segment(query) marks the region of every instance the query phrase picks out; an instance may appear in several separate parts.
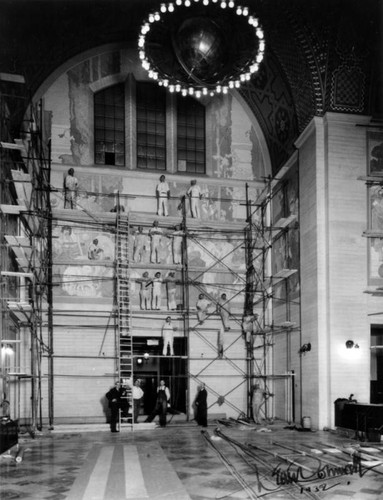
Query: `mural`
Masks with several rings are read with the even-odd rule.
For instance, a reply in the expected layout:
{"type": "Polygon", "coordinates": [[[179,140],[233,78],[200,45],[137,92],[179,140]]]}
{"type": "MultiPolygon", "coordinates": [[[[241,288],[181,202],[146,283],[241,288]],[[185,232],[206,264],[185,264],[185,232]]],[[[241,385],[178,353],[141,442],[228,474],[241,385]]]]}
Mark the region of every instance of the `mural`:
{"type": "Polygon", "coordinates": [[[368,132],[367,137],[367,167],[368,175],[374,176],[379,175],[379,176],[383,175],[383,134],[380,132],[368,132]]]}
{"type": "MultiPolygon", "coordinates": [[[[154,219],[157,215],[156,181],[149,179],[145,181],[119,175],[103,175],[95,173],[86,173],[75,170],[75,175],[79,183],[76,202],[76,209],[90,213],[115,211],[118,201],[122,212],[135,211],[153,214],[154,219]]],[[[196,184],[198,188],[198,198],[192,197],[187,194],[191,186],[191,181],[168,180],[170,195],[168,202],[168,216],[182,218],[184,206],[187,218],[196,218],[206,221],[226,221],[230,222],[243,221],[246,217],[246,191],[245,184],[240,186],[227,183],[220,185],[210,183],[206,180],[198,180],[196,184]],[[193,217],[192,204],[197,206],[197,216],[193,217]]],[[[58,189],[51,193],[51,204],[53,209],[64,209],[63,179],[67,173],[52,172],[52,182],[58,189]]],[[[250,186],[249,191],[249,199],[256,200],[263,187],[250,186]]],[[[161,215],[159,218],[166,217],[161,215]]]]}
{"type": "MultiPolygon", "coordinates": [[[[383,134],[379,132],[367,132],[367,173],[371,176],[383,176],[383,134]]],[[[383,276],[383,238],[377,237],[369,238],[369,256],[368,260],[369,274],[369,284],[373,285],[382,284],[383,276]]],[[[368,191],[370,212],[369,215],[369,229],[374,232],[379,233],[383,233],[383,189],[380,184],[370,185],[368,191]]]]}
{"type": "Polygon", "coordinates": [[[68,224],[60,223],[53,228],[52,249],[52,257],[55,264],[54,269],[55,279],[54,284],[60,285],[53,288],[55,295],[66,295],[82,297],[110,297],[114,294],[112,285],[114,252],[115,247],[114,238],[111,234],[90,228],[85,228],[77,224],[68,224]]]}

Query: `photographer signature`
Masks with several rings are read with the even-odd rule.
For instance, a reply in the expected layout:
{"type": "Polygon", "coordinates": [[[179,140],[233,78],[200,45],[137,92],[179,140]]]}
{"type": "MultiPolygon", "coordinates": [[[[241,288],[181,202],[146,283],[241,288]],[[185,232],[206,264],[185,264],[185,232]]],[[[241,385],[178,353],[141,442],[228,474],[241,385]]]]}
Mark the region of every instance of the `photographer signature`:
{"type": "Polygon", "coordinates": [[[359,458],[352,462],[352,464],[348,464],[336,466],[332,466],[328,464],[323,465],[319,464],[318,468],[313,473],[312,471],[308,472],[302,467],[295,464],[291,464],[284,470],[281,463],[272,470],[272,477],[275,477],[277,485],[286,485],[294,483],[306,483],[321,480],[332,479],[337,477],[357,475],[362,477],[369,471],[381,464],[379,463],[370,467],[363,467],[359,458]]]}

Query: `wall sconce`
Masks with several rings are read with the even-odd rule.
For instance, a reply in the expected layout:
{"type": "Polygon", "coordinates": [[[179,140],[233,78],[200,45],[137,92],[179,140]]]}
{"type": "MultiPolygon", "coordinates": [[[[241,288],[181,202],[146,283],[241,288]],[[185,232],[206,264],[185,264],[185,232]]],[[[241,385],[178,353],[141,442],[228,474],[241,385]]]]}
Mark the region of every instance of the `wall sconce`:
{"type": "Polygon", "coordinates": [[[4,355],[12,355],[14,354],[14,350],[12,345],[8,344],[3,344],[3,342],[2,341],[1,353],[4,355]]]}
{"type": "Polygon", "coordinates": [[[136,364],[139,366],[141,366],[145,363],[143,362],[148,363],[150,355],[146,352],[141,358],[141,356],[136,358],[136,364]]]}
{"type": "Polygon", "coordinates": [[[345,344],[347,349],[356,348],[358,349],[359,347],[359,345],[355,343],[351,340],[347,340],[345,344]]]}
{"type": "Polygon", "coordinates": [[[298,352],[300,353],[298,354],[301,354],[311,351],[311,343],[307,343],[307,344],[302,345],[298,352]]]}

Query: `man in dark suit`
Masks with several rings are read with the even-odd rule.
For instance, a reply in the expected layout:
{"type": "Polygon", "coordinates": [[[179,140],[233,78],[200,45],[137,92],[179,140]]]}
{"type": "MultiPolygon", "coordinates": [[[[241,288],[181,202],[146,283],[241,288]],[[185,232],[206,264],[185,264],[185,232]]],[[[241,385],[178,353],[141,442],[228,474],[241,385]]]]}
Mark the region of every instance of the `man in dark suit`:
{"type": "Polygon", "coordinates": [[[115,382],[115,387],[111,388],[106,394],[106,398],[108,399],[109,403],[109,407],[111,411],[110,426],[111,432],[118,432],[117,428],[117,424],[119,420],[119,411],[122,405],[122,398],[125,392],[121,385],[119,381],[115,382]]]}

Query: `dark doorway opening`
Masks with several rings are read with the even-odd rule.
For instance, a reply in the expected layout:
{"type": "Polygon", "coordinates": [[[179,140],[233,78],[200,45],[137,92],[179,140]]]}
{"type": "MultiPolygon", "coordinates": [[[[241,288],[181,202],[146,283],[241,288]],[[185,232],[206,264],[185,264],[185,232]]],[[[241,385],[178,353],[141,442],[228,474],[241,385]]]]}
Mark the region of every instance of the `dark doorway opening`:
{"type": "Polygon", "coordinates": [[[162,339],[158,338],[140,337],[135,337],[133,341],[134,369],[134,379],[141,379],[141,387],[144,392],[140,413],[147,415],[151,413],[155,405],[157,393],[157,388],[161,379],[163,379],[171,394],[171,411],[177,413],[186,415],[187,411],[187,391],[188,387],[187,378],[187,338],[179,337],[174,338],[174,356],[162,356],[162,339]]]}
{"type": "Polygon", "coordinates": [[[371,327],[371,365],[370,388],[370,404],[383,404],[383,325],[375,325],[371,327]]]}

